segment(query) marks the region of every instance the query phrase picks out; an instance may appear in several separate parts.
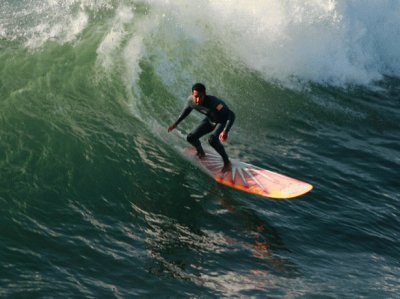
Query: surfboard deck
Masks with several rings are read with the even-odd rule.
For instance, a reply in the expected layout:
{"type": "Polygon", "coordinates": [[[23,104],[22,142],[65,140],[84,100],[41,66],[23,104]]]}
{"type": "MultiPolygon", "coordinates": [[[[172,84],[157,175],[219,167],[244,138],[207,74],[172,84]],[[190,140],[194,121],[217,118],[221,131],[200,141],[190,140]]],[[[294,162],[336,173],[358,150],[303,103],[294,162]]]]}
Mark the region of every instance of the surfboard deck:
{"type": "Polygon", "coordinates": [[[284,199],[298,197],[312,190],[313,186],[305,182],[274,172],[246,163],[240,161],[236,159],[230,159],[232,164],[232,170],[228,172],[222,173],[223,161],[219,155],[205,149],[206,156],[200,160],[196,155],[196,150],[193,148],[185,148],[182,152],[198,165],[210,176],[219,183],[235,189],[265,197],[277,199],[284,199]]]}

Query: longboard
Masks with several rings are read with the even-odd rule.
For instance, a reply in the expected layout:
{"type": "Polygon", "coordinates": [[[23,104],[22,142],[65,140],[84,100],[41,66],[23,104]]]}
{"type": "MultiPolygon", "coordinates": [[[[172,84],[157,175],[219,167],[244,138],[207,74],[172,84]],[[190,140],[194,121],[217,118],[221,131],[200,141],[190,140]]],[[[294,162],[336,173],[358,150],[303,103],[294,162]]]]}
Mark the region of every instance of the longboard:
{"type": "Polygon", "coordinates": [[[313,186],[305,182],[280,174],[246,163],[240,161],[236,159],[231,159],[232,166],[232,170],[224,173],[220,172],[223,166],[222,158],[218,154],[205,150],[206,156],[200,160],[196,155],[196,150],[193,148],[185,148],[182,152],[198,165],[217,182],[226,186],[246,192],[269,198],[282,199],[298,197],[312,190],[313,186]]]}

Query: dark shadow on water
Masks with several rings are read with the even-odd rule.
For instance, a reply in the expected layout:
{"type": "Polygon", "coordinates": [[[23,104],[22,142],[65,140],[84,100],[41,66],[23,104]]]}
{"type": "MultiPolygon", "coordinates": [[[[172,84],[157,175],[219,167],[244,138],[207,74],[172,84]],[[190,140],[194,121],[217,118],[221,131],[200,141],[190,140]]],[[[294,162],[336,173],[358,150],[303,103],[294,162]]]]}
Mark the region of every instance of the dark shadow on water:
{"type": "Polygon", "coordinates": [[[290,252],[286,247],[277,229],[268,223],[263,217],[244,202],[225,194],[219,185],[215,185],[202,199],[196,200],[190,197],[189,209],[179,208],[177,204],[172,206],[178,209],[179,213],[164,210],[161,214],[137,209],[134,213],[144,220],[143,227],[144,244],[146,252],[145,270],[151,280],[159,281],[161,290],[174,285],[173,293],[179,295],[200,291],[205,295],[229,295],[234,288],[237,292],[263,292],[267,289],[268,281],[280,278],[293,279],[301,276],[300,269],[288,259],[290,252]]]}

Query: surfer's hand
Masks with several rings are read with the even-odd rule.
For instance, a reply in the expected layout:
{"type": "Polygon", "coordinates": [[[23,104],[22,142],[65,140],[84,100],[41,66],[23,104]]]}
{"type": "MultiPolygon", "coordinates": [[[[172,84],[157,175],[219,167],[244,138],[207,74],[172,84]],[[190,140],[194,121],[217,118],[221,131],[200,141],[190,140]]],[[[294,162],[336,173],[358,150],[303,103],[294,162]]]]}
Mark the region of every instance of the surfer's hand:
{"type": "Polygon", "coordinates": [[[219,136],[220,141],[224,142],[225,141],[228,139],[228,132],[226,132],[225,130],[221,132],[219,136]]]}
{"type": "Polygon", "coordinates": [[[168,132],[170,132],[176,128],[177,126],[175,123],[171,125],[168,127],[168,132]]]}

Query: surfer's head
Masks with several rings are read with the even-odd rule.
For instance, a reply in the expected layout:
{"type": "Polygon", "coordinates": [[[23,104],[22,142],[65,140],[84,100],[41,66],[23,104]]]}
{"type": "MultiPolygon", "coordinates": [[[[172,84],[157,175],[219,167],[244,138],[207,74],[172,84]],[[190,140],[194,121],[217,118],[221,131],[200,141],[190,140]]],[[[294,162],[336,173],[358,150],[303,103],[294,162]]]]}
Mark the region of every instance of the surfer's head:
{"type": "Polygon", "coordinates": [[[206,87],[201,83],[197,83],[192,86],[192,97],[194,101],[197,105],[201,105],[203,102],[206,95],[206,87]]]}

